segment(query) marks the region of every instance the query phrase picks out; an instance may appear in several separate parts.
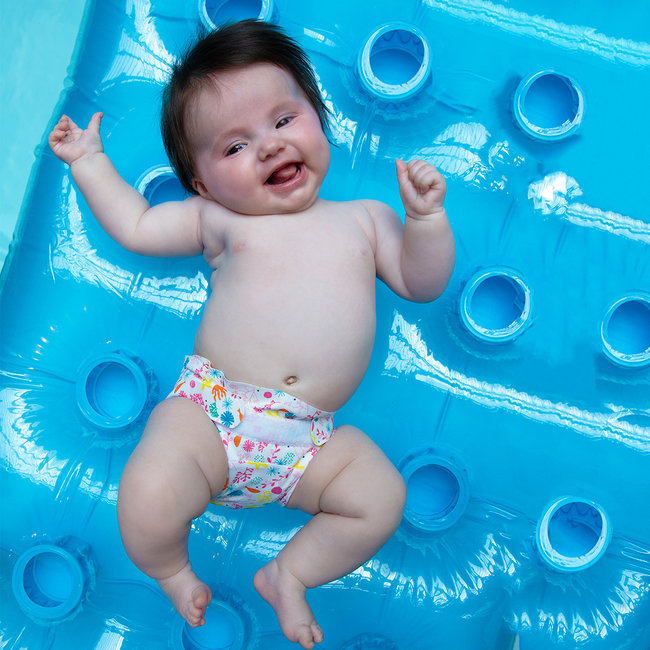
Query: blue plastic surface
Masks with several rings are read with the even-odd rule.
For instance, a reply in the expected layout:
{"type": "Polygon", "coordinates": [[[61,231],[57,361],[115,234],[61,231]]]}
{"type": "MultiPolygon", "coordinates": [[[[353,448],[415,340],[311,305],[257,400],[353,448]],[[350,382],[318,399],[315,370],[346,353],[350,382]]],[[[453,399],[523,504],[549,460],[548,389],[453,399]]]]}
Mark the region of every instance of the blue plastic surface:
{"type": "MultiPolygon", "coordinates": [[[[423,157],[438,166],[448,181],[447,205],[458,247],[457,267],[445,295],[432,304],[409,304],[378,284],[378,330],[367,378],[335,421],[356,423],[376,439],[403,474],[410,488],[403,523],[393,539],[358,571],[308,594],[326,635],[322,649],[479,650],[552,649],[643,650],[650,648],[650,189],[649,179],[650,10],[641,2],[622,10],[608,3],[452,0],[317,4],[293,1],[91,0],[88,5],[67,90],[44,133],[64,111],[81,123],[102,109],[105,148],[124,177],[155,202],[184,195],[169,170],[157,127],[161,91],[173,61],[200,25],[261,14],[278,22],[305,47],[314,62],[325,100],[333,113],[332,166],[322,194],[331,199],[377,198],[401,211],[393,159],[423,157]]],[[[209,270],[202,259],[155,260],[127,253],[102,232],[72,182],[69,170],[44,146],[37,161],[0,287],[0,521],[0,647],[15,649],[277,649],[293,647],[282,635],[272,611],[253,590],[252,576],[308,518],[276,506],[243,513],[212,507],[194,523],[189,546],[195,569],[210,585],[215,596],[203,630],[188,629],[156,586],[132,565],[122,549],[114,511],[120,474],[153,405],[170,389],[192,341],[208,288],[209,270]]]]}

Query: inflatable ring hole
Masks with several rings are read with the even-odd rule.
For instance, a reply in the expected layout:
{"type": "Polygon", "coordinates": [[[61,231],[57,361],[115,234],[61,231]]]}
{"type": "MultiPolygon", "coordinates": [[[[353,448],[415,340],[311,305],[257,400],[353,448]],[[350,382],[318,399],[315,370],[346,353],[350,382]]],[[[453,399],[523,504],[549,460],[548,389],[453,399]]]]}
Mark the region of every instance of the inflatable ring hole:
{"type": "Polygon", "coordinates": [[[601,329],[601,335],[604,351],[611,360],[617,364],[628,367],[639,367],[650,363],[650,300],[639,296],[632,296],[621,299],[610,308],[603,322],[601,329]]]}
{"type": "Polygon", "coordinates": [[[22,609],[35,618],[47,621],[56,621],[65,619],[77,608],[82,599],[86,585],[84,572],[78,559],[65,549],[56,545],[42,544],[29,550],[19,557],[14,568],[12,584],[14,594],[22,609]]]}
{"type": "Polygon", "coordinates": [[[514,95],[514,115],[519,126],[529,136],[539,140],[552,141],[566,138],[574,134],[580,125],[584,110],[583,94],[578,85],[569,77],[550,70],[543,70],[522,79],[514,95]]]}
{"type": "Polygon", "coordinates": [[[134,422],[143,412],[147,403],[149,394],[149,383],[143,369],[136,360],[120,352],[114,352],[90,359],[81,368],[77,382],[77,399],[80,409],[91,422],[103,428],[120,428],[134,422]]]}
{"type": "Polygon", "coordinates": [[[505,342],[510,341],[520,334],[529,322],[531,313],[531,292],[522,280],[513,272],[505,269],[497,269],[486,272],[482,272],[473,277],[466,285],[461,295],[460,313],[463,322],[471,334],[484,342],[505,342]]]}
{"type": "Polygon", "coordinates": [[[182,185],[174,173],[172,168],[168,166],[162,166],[151,169],[147,172],[139,179],[135,185],[136,189],[145,197],[151,206],[154,206],[165,202],[182,200],[188,196],[188,193],[182,185]]]}
{"type": "Polygon", "coordinates": [[[426,455],[413,458],[404,468],[402,473],[407,486],[407,496],[404,517],[415,528],[426,531],[445,530],[455,524],[465,511],[469,498],[469,491],[466,476],[450,459],[435,455],[426,455]]]}
{"type": "Polygon", "coordinates": [[[591,566],[603,556],[611,537],[611,527],[608,519],[602,508],[590,500],[571,497],[564,497],[548,506],[539,522],[536,533],[537,546],[540,557],[547,565],[556,570],[567,572],[582,570],[591,566]]]}
{"type": "Polygon", "coordinates": [[[192,627],[184,622],[177,632],[175,650],[244,650],[244,624],[241,618],[231,606],[223,602],[213,602],[208,607],[205,617],[205,625],[197,628],[192,627]]]}
{"type": "Polygon", "coordinates": [[[402,101],[412,96],[421,90],[430,78],[430,48],[424,35],[414,27],[406,24],[390,24],[379,28],[368,38],[359,55],[357,66],[359,76],[363,86],[371,94],[383,100],[394,101],[402,101]]]}
{"type": "Polygon", "coordinates": [[[235,22],[245,19],[256,18],[265,21],[271,21],[273,14],[273,5],[272,0],[199,0],[199,12],[201,20],[208,28],[212,30],[225,23],[235,22]]]}

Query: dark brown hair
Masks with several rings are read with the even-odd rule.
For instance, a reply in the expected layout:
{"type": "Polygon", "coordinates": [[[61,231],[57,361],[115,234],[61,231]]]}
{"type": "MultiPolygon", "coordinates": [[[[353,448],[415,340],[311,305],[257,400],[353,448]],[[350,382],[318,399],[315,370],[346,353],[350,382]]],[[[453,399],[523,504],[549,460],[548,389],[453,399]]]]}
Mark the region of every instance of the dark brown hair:
{"type": "Polygon", "coordinates": [[[162,138],[169,160],[184,188],[193,194],[192,181],[194,174],[194,163],[186,129],[187,109],[191,100],[204,86],[213,82],[214,74],[259,63],[269,63],[279,66],[292,76],[318,114],[324,132],[328,133],[328,111],[320,94],[313,69],[306,54],[295,41],[284,33],[278,26],[258,20],[243,20],[219,28],[201,37],[173,67],[171,77],[163,96],[161,123],[162,138]]]}

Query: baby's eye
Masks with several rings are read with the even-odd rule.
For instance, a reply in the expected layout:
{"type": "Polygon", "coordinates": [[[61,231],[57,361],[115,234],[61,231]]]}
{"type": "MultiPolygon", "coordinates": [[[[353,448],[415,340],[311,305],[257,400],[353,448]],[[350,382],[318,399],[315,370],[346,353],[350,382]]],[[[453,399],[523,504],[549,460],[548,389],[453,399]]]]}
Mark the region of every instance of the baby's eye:
{"type": "Polygon", "coordinates": [[[280,119],[276,125],[276,129],[282,128],[282,127],[287,125],[288,123],[292,121],[293,117],[292,116],[288,116],[280,119]]]}
{"type": "Polygon", "coordinates": [[[233,145],[227,150],[226,155],[229,156],[239,152],[240,151],[245,148],[246,145],[243,143],[238,143],[234,145],[233,145]]]}

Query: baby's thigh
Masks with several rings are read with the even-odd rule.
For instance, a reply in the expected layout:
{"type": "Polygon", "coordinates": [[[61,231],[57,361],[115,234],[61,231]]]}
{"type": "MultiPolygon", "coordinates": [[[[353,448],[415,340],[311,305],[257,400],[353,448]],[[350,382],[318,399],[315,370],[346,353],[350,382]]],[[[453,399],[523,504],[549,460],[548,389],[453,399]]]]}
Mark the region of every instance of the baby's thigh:
{"type": "Polygon", "coordinates": [[[401,512],[405,498],[405,486],[401,475],[379,447],[364,433],[356,427],[346,425],[336,428],[334,434],[311,461],[293,494],[288,505],[313,514],[323,511],[352,516],[365,516],[370,510],[387,507],[401,512]]]}
{"type": "Polygon", "coordinates": [[[215,425],[200,406],[186,398],[174,397],[165,400],[156,406],[150,416],[141,439],[129,460],[123,476],[123,482],[131,474],[154,475],[152,482],[173,485],[187,494],[183,495],[193,501],[202,502],[206,496],[208,501],[222,490],[228,476],[227,459],[225,449],[215,425]]]}

